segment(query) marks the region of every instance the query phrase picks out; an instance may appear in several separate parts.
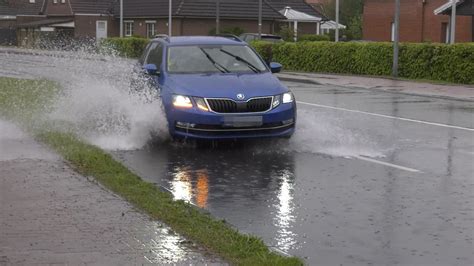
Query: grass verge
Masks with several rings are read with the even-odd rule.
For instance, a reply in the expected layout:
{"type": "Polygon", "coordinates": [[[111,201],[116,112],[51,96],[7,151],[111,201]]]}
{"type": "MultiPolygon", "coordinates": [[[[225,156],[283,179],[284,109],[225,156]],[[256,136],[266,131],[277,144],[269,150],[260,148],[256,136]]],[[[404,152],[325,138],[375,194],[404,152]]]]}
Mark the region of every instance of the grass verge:
{"type": "MultiPolygon", "coordinates": [[[[183,201],[175,201],[169,193],[162,191],[154,185],[144,181],[116,160],[112,156],[95,146],[85,143],[73,134],[36,128],[34,133],[38,139],[51,147],[72,164],[76,171],[84,175],[95,177],[100,183],[147,213],[153,218],[158,219],[166,223],[177,232],[205,247],[235,265],[303,265],[303,261],[295,257],[285,257],[270,251],[261,239],[250,235],[242,234],[223,221],[217,220],[193,206],[183,201]]],[[[45,109],[50,100],[58,90],[57,85],[46,81],[19,80],[0,78],[0,115],[12,119],[20,118],[22,122],[30,121],[34,115],[45,109]],[[25,113],[29,115],[28,119],[23,119],[25,113]]]]}

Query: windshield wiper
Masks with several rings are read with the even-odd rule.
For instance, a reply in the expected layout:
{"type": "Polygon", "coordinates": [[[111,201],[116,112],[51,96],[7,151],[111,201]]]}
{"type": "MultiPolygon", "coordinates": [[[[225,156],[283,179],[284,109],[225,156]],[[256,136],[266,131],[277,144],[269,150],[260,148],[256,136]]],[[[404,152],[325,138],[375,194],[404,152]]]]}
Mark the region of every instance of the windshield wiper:
{"type": "Polygon", "coordinates": [[[220,64],[215,61],[203,48],[200,48],[201,51],[205,54],[207,58],[217,69],[223,73],[230,73],[230,71],[220,64]]]}
{"type": "Polygon", "coordinates": [[[254,65],[241,57],[234,54],[230,52],[223,49],[220,49],[220,51],[236,59],[237,60],[242,62],[246,64],[250,69],[256,73],[260,73],[263,72],[254,65]]]}

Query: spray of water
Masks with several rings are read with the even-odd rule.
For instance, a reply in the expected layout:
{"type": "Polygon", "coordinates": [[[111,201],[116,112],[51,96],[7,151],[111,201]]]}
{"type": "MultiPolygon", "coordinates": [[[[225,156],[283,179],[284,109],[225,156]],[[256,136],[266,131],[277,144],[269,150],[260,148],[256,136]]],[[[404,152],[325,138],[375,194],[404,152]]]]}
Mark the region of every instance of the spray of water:
{"type": "Polygon", "coordinates": [[[78,136],[102,148],[110,150],[125,150],[142,148],[148,141],[154,138],[167,138],[167,125],[156,88],[136,70],[135,61],[111,55],[106,56],[96,53],[87,45],[75,47],[74,51],[40,51],[36,50],[31,54],[22,54],[10,53],[2,66],[2,74],[21,77],[44,78],[58,82],[62,86],[62,91],[50,113],[41,118],[57,130],[73,131],[78,136]]]}
{"type": "Polygon", "coordinates": [[[297,128],[294,136],[290,141],[290,145],[285,146],[286,150],[301,152],[318,153],[322,153],[337,156],[349,157],[359,155],[373,157],[383,157],[383,153],[381,152],[377,142],[373,139],[369,138],[368,135],[349,128],[344,124],[344,120],[339,116],[334,115],[330,115],[326,113],[318,113],[313,110],[305,110],[299,109],[297,128]]]}
{"type": "MultiPolygon", "coordinates": [[[[15,63],[2,65],[2,71],[12,74],[16,71],[19,76],[29,75],[58,81],[64,89],[52,111],[46,118],[51,121],[59,121],[60,129],[71,130],[84,139],[105,149],[112,150],[121,150],[140,149],[152,139],[160,138],[164,139],[168,138],[166,121],[156,89],[135,70],[135,61],[121,58],[113,55],[105,56],[94,53],[94,49],[78,47],[72,52],[41,52],[41,56],[29,55],[11,55],[8,59],[15,63]],[[131,89],[131,79],[135,85],[131,89]]],[[[260,148],[256,149],[265,152],[298,152],[323,153],[338,156],[346,156],[361,155],[376,157],[383,156],[381,152],[377,151],[377,143],[362,134],[346,127],[340,117],[315,114],[314,110],[299,109],[296,133],[289,142],[277,142],[274,149],[260,148]]]]}

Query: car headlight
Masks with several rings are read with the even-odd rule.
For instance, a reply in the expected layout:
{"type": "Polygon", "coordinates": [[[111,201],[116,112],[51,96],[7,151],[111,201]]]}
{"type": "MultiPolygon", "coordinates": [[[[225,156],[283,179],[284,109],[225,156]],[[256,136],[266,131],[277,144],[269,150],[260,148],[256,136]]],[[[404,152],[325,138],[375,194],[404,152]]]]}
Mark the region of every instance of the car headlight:
{"type": "Polygon", "coordinates": [[[203,98],[194,97],[194,100],[198,108],[199,109],[203,111],[209,111],[209,110],[205,101],[203,98]]]}
{"type": "Polygon", "coordinates": [[[279,106],[281,102],[281,95],[277,95],[273,97],[272,108],[275,108],[279,106]]]}
{"type": "Polygon", "coordinates": [[[193,105],[190,98],[188,96],[178,95],[174,95],[173,98],[173,106],[177,107],[188,108],[192,108],[193,106],[193,105]]]}
{"type": "Polygon", "coordinates": [[[285,103],[290,103],[294,101],[294,98],[292,93],[290,92],[286,93],[285,92],[282,96],[282,102],[285,103]]]}

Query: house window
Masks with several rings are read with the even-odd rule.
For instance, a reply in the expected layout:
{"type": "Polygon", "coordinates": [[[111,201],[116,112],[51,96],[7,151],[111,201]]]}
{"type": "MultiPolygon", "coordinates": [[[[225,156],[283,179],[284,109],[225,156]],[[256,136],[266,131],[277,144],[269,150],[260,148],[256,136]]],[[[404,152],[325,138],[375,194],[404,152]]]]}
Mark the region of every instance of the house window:
{"type": "Polygon", "coordinates": [[[125,36],[130,37],[133,35],[133,21],[127,21],[125,22],[124,23],[124,32],[125,30],[124,34],[125,36]]]}
{"type": "Polygon", "coordinates": [[[53,0],[53,4],[57,4],[58,2],[58,0],[53,0]]]}
{"type": "Polygon", "coordinates": [[[61,3],[64,4],[65,4],[66,1],[65,0],[61,0],[61,3]]]}
{"type": "Polygon", "coordinates": [[[156,32],[155,29],[155,23],[153,22],[146,22],[147,38],[152,38],[154,37],[156,32]]]}
{"type": "Polygon", "coordinates": [[[35,3],[35,0],[29,0],[29,3],[35,3]]]}

